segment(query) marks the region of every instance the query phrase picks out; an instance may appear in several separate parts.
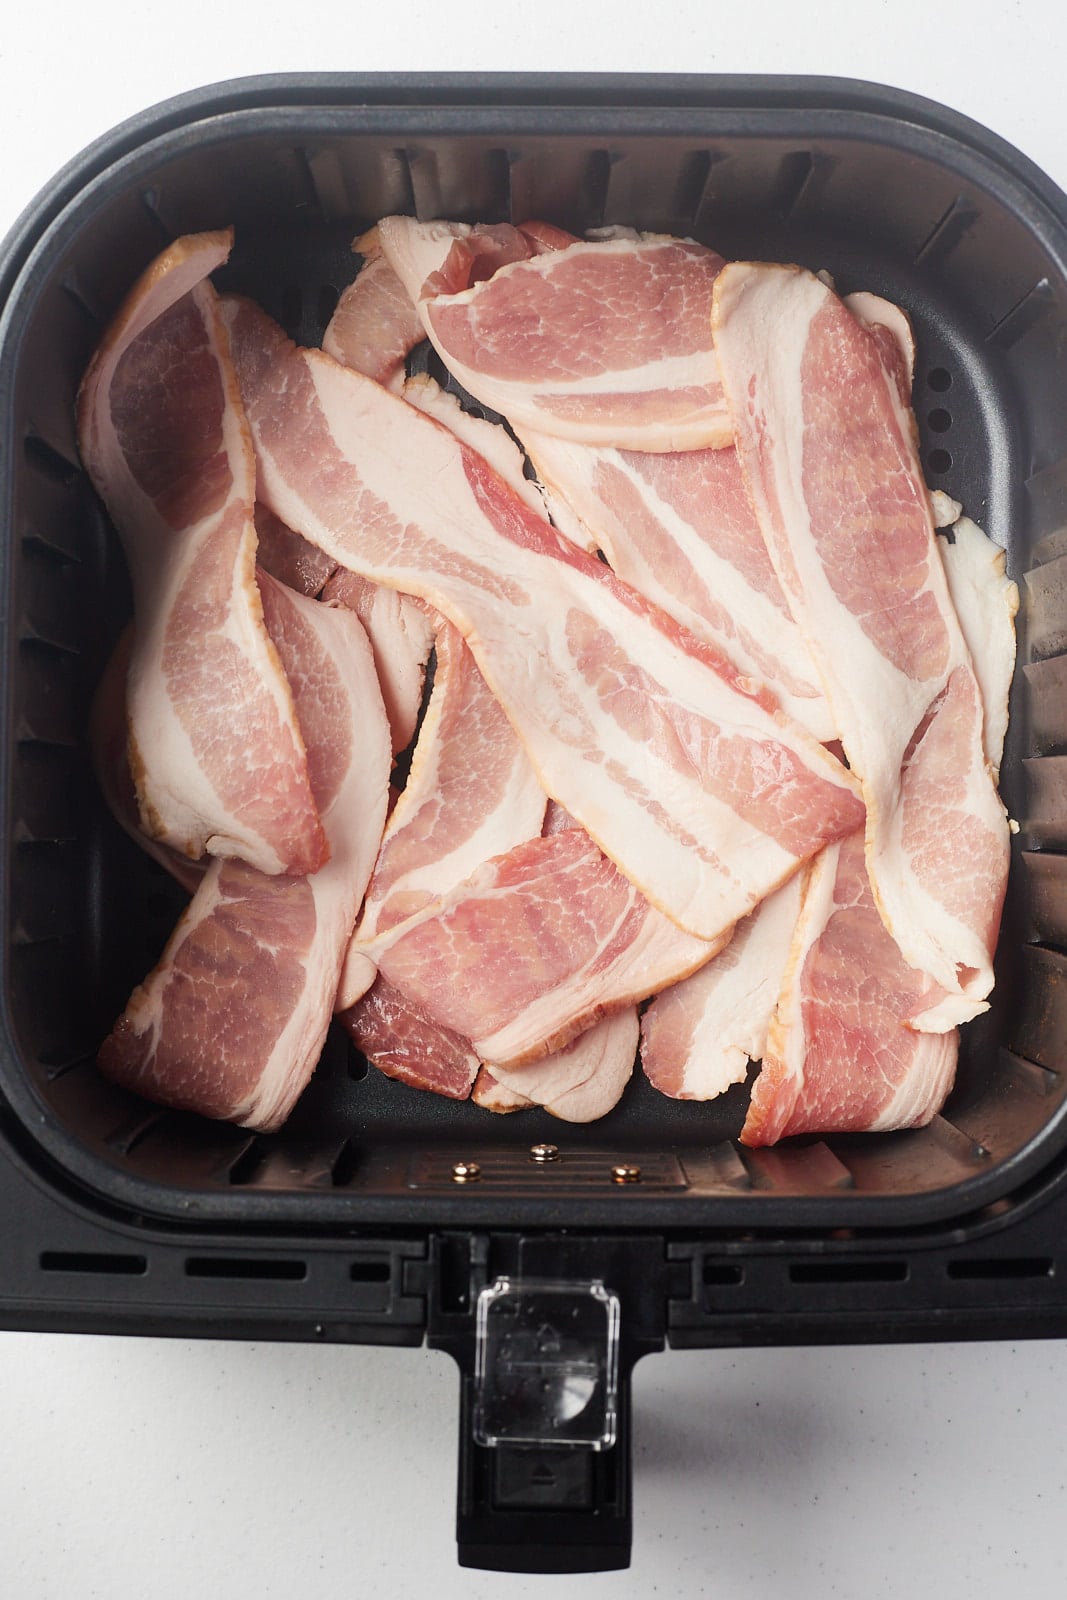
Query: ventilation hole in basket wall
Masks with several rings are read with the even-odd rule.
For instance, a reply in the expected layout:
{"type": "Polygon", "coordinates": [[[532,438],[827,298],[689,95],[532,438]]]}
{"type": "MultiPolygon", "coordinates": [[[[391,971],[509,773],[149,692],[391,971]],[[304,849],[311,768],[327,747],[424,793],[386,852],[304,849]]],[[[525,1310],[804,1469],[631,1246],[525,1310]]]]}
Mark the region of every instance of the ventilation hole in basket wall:
{"type": "Polygon", "coordinates": [[[391,1276],[391,1263],[387,1260],[365,1260],[353,1262],[350,1267],[350,1279],[355,1282],[371,1283],[388,1282],[391,1276]]]}
{"type": "Polygon", "coordinates": [[[939,448],[932,450],[929,454],[927,462],[930,472],[934,474],[944,474],[952,468],[952,456],[947,450],[939,448]]]}
{"type": "Polygon", "coordinates": [[[952,422],[951,414],[945,408],[936,408],[930,412],[927,419],[929,427],[936,433],[945,433],[950,429],[952,422]]]}
{"type": "Polygon", "coordinates": [[[1054,1263],[1051,1258],[1009,1258],[985,1258],[950,1260],[947,1265],[947,1274],[951,1279],[981,1281],[1051,1277],[1054,1273],[1054,1263]]]}
{"type": "Polygon", "coordinates": [[[44,1251],[40,1256],[40,1265],[43,1271],[129,1276],[146,1274],[147,1262],[145,1256],[92,1252],[56,1251],[44,1251]]]}
{"type": "Polygon", "coordinates": [[[303,1281],[307,1276],[307,1263],[301,1260],[286,1259],[225,1257],[186,1258],[185,1267],[186,1275],[193,1277],[222,1279],[292,1281],[303,1281]]]}
{"type": "Polygon", "coordinates": [[[900,1282],[906,1281],[909,1274],[908,1262],[902,1261],[858,1261],[844,1262],[824,1261],[795,1262],[789,1265],[789,1278],[793,1283],[808,1284],[826,1284],[900,1282]]]}
{"type": "Polygon", "coordinates": [[[939,367],[931,370],[927,379],[928,387],[935,392],[942,393],[948,391],[952,385],[952,375],[947,369],[939,367]]]}
{"type": "Polygon", "coordinates": [[[714,1261],[704,1261],[702,1276],[704,1285],[717,1287],[740,1286],[744,1280],[744,1268],[739,1264],[714,1261]]]}

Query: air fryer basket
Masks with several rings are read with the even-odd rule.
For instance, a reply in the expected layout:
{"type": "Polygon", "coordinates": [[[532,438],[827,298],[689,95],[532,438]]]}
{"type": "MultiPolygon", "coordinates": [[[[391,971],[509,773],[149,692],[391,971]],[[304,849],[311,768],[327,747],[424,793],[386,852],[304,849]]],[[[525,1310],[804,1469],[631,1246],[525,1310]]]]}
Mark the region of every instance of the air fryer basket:
{"type": "MultiPolygon", "coordinates": [[[[469,1365],[472,1294],[495,1274],[614,1280],[623,1298],[622,1367],[661,1341],[900,1335],[953,1308],[947,1331],[997,1331],[1011,1305],[1033,1332],[1060,1325],[1045,1219],[1063,1166],[1067,971],[1067,673],[1067,383],[1067,199],[1015,151],[961,117],[901,94],[833,80],[336,77],[249,80],[173,101],[109,135],[60,175],[10,235],[0,267],[0,445],[6,693],[3,700],[3,1050],[0,1056],[0,1196],[7,1170],[29,1220],[0,1263],[0,1310],[29,1325],[184,1326],[224,1314],[227,1331],[416,1340],[425,1330],[469,1365]],[[744,1090],[709,1105],[670,1103],[636,1080],[615,1113],[588,1128],[565,1127],[539,1111],[503,1119],[381,1079],[335,1036],[289,1126],[268,1139],[147,1105],[97,1075],[94,1050],[169,934],[181,903],[166,876],[110,822],[93,783],[84,740],[89,695],[130,606],[122,554],[77,462],[72,397],[92,349],[132,278],[175,235],[234,223],[237,244],[219,285],[251,293],[302,342],[317,342],[352,268],[351,238],[390,211],[477,221],[546,219],[576,230],[614,222],[697,237],[729,256],[795,261],[832,272],[839,290],[871,289],[905,306],[918,338],[915,399],[929,484],[948,490],[1000,545],[1021,588],[1020,651],[1002,788],[1018,832],[990,1014],[966,1029],[957,1085],[942,1116],[921,1132],[794,1141],[765,1152],[738,1147],[744,1090]],[[959,1272],[924,1273],[915,1263],[951,1246],[959,1272]],[[623,1160],[641,1167],[640,1183],[615,1185],[610,1168],[623,1160]],[[459,1186],[452,1166],[475,1158],[482,1180],[459,1186]],[[532,1163],[531,1144],[559,1145],[560,1161],[532,1163]],[[1006,1298],[995,1261],[1015,1261],[1006,1298]]],[[[626,1487],[602,1476],[565,1490],[622,1509],[626,1487]]],[[[481,1454],[473,1446],[464,1481],[477,1502],[481,1454]]],[[[495,1477],[484,1491],[498,1508],[508,1500],[495,1477]]]]}

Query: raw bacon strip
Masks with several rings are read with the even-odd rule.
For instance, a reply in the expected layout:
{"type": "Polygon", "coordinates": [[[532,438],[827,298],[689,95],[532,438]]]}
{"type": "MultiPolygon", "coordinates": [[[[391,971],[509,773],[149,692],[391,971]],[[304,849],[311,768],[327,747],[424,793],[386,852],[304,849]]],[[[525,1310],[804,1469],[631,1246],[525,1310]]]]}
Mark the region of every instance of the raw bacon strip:
{"type": "Polygon", "coordinates": [[[268,626],[289,675],[308,742],[310,772],[332,848],[330,861],[312,877],[266,876],[244,862],[213,862],[154,970],[134,994],[99,1054],[101,1069],[124,1086],[165,1104],[267,1131],[285,1119],[315,1067],[330,1019],[341,963],[376,853],[385,814],[390,758],[388,732],[368,644],[354,616],[294,595],[264,575],[260,580],[268,626]]]}
{"type": "Polygon", "coordinates": [[[434,640],[434,617],[420,601],[370,581],[345,567],[339,567],[324,587],[321,599],[326,605],[346,607],[357,615],[370,641],[389,724],[394,754],[406,749],[415,732],[422,699],[426,669],[434,640]]]}
{"type": "MultiPolygon", "coordinates": [[[[756,1085],[744,1137],[754,1144],[799,1131],[881,1130],[930,1120],[951,1086],[958,1036],[909,1033],[900,1023],[908,1002],[920,1007],[925,999],[922,975],[903,963],[875,915],[873,896],[858,863],[859,835],[845,846],[832,848],[812,867],[769,1052],[756,1085]]],[[[1004,572],[1004,554],[969,519],[961,519],[953,530],[954,542],[941,544],[950,586],[968,649],[982,665],[986,757],[993,772],[999,770],[1006,726],[1008,693],[1014,666],[1014,620],[1019,594],[1004,572]]]]}
{"type": "Polygon", "coordinates": [[[486,686],[460,634],[443,620],[436,634],[436,666],[433,687],[420,730],[408,781],[388,821],[355,939],[363,944],[440,900],[486,861],[540,834],[547,799],[501,707],[486,686]]]}
{"type": "Polygon", "coordinates": [[[407,355],[426,337],[416,305],[427,277],[432,277],[436,288],[456,292],[508,262],[572,243],[575,237],[547,224],[531,223],[518,230],[507,225],[481,226],[437,222],[420,227],[418,247],[399,256],[410,291],[383,252],[377,226],[355,241],[353,247],[364,259],[357,277],[342,294],[323,338],[323,349],[337,361],[397,392],[403,387],[407,355]]]}
{"type": "Polygon", "coordinates": [[[533,231],[540,225],[530,224],[530,234],[508,224],[474,226],[442,220],[421,223],[412,218],[395,216],[382,219],[376,227],[377,244],[403,287],[411,306],[417,309],[423,297],[463,292],[476,282],[489,278],[500,268],[553,247],[533,231]]]}
{"type": "Polygon", "coordinates": [[[836,760],[752,695],[729,665],[533,515],[478,455],[412,407],[316,351],[298,351],[257,307],[233,301],[227,311],[234,351],[258,449],[262,494],[282,518],[347,565],[374,579],[422,596],[460,628],[490,688],[503,705],[548,793],[561,802],[654,903],[700,938],[716,938],[824,843],[859,825],[862,813],[853,781],[836,760]]]}
{"type": "Polygon", "coordinates": [[[256,566],[286,586],[310,597],[318,596],[337,567],[336,563],[322,551],[294,532],[262,504],[256,504],[254,515],[257,538],[256,566]]]}
{"type": "Polygon", "coordinates": [[[582,546],[602,549],[614,573],[697,635],[722,651],[737,668],[769,686],[786,713],[822,742],[837,736],[812,658],[788,608],[749,501],[737,456],[733,448],[652,454],[593,447],[528,433],[523,442],[542,480],[551,489],[550,507],[561,497],[590,534],[582,546]]]}
{"type": "Polygon", "coordinates": [[[468,1040],[452,1030],[443,1027],[380,975],[366,994],[338,1017],[359,1049],[385,1075],[415,1087],[455,1099],[467,1099],[479,1070],[479,1061],[468,1040]]]}
{"type": "Polygon", "coordinates": [[[801,901],[802,872],[760,904],[736,929],[733,939],[723,952],[691,976],[663,991],[654,999],[641,1018],[641,1052],[643,1068],[651,1083],[663,1093],[678,1099],[709,1100],[745,1079],[749,1063],[762,1057],[796,927],[801,901]]]}
{"type": "Polygon", "coordinates": [[[1009,832],[984,753],[981,695],[952,605],[914,444],[914,423],[876,337],[820,282],[800,269],[738,263],[725,268],[716,283],[714,313],[716,345],[749,487],[783,588],[818,665],[844,749],[866,797],[868,866],[878,909],[908,962],[935,980],[945,998],[923,989],[912,996],[925,1007],[909,1018],[917,1028],[946,1029],[979,1013],[993,982],[992,956],[1006,880],[1009,832]]]}
{"type": "Polygon", "coordinates": [[[169,873],[190,895],[194,893],[206,869],[206,863],[194,861],[145,834],[141,827],[135,787],[129,769],[127,736],[126,687],[133,640],[132,623],[123,632],[98,684],[91,709],[89,735],[95,775],[110,811],[125,832],[169,873]]]}
{"type": "Polygon", "coordinates": [[[390,389],[399,390],[404,381],[406,357],[425,337],[421,321],[405,288],[381,250],[376,227],[354,242],[353,248],[364,258],[356,278],[342,293],[323,337],[323,349],[341,364],[361,372],[390,389]]]}
{"type": "Polygon", "coordinates": [[[372,941],[365,950],[389,981],[444,1025],[469,1038],[480,1059],[493,1063],[518,1064],[556,1051],[605,1014],[640,999],[693,970],[716,953],[721,944],[692,938],[654,910],[582,832],[570,830],[526,843],[485,864],[435,906],[372,941]]]}
{"type": "Polygon", "coordinates": [[[525,460],[522,452],[505,429],[499,425],[465,411],[457,398],[443,389],[429,375],[418,375],[407,380],[402,389],[403,398],[423,413],[432,417],[483,457],[533,513],[542,520],[548,520],[545,502],[537,483],[525,476],[525,460]]]}
{"type": "Polygon", "coordinates": [[[975,666],[984,710],[984,750],[995,781],[999,773],[1008,721],[1008,704],[1016,652],[1015,618],[1019,607],[1018,587],[1006,575],[1006,554],[970,518],[960,517],[952,526],[952,542],[940,541],[949,591],[975,666]]]}
{"type": "Polygon", "coordinates": [[[958,1046],[957,1032],[916,1032],[903,1019],[926,1009],[934,986],[927,975],[907,965],[876,910],[867,875],[862,831],[826,850],[806,872],[804,902],[787,973],[740,1139],[749,1146],[769,1145],[786,1136],[810,1132],[883,1131],[926,1124],[940,1108],[953,1082],[958,1046]]]}
{"type": "Polygon", "coordinates": [[[575,244],[498,268],[490,279],[450,293],[419,267],[405,272],[403,260],[419,259],[424,248],[420,237],[427,225],[395,216],[379,224],[382,245],[417,304],[426,332],[451,372],[475,398],[506,416],[521,435],[525,428],[587,443],[666,452],[730,443],[730,421],[716,367],[708,319],[712,286],[723,258],[699,244],[657,236],[575,244]]]}
{"type": "Polygon", "coordinates": [[[327,858],[326,838],[312,798],[304,746],[288,685],[265,629],[255,579],[255,461],[213,289],[205,278],[227,258],[233,235],[223,232],[182,238],[161,255],[135,284],[89,366],[78,397],[80,455],[124,542],[132,579],[137,627],[128,683],[129,751],[144,831],[192,857],[240,855],[265,873],[314,871],[327,858]]]}
{"type": "Polygon", "coordinates": [[[471,1099],[484,1109],[500,1114],[507,1114],[518,1111],[531,1109],[534,1105],[533,1101],[504,1087],[493,1075],[488,1068],[483,1065],[479,1069],[471,1091],[471,1099]]]}
{"type": "MultiPolygon", "coordinates": [[[[630,1006],[605,1017],[560,1050],[536,1062],[520,1067],[486,1066],[486,1074],[509,1097],[520,1097],[530,1104],[541,1105],[559,1119],[580,1124],[599,1119],[615,1107],[632,1075],[639,1039],[637,1008],[630,1006]]],[[[482,1102],[492,1109],[496,1098],[484,1084],[482,1102]]]]}

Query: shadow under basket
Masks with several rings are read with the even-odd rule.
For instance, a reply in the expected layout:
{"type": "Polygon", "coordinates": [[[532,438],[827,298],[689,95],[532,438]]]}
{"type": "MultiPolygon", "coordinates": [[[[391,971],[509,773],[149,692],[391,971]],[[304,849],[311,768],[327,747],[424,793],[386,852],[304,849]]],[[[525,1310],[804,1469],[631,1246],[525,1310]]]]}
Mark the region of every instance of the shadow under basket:
{"type": "Polygon", "coordinates": [[[561,1441],[479,1444],[464,1425],[460,1494],[461,1560],[539,1570],[621,1565],[629,1522],[626,1381],[633,1359],[658,1345],[1067,1331],[1067,1307],[1057,1274],[1067,1110],[1067,199],[1019,153],[963,117],[896,91],[828,79],[335,76],[242,80],[170,101],[107,135],[62,172],[15,226],[0,258],[0,437],[5,693],[2,700],[3,966],[0,1122],[0,1323],[431,1343],[452,1349],[464,1370],[464,1415],[477,1413],[478,1299],[494,1281],[605,1283],[621,1300],[615,1444],[568,1457],[561,1441]],[[737,1145],[747,1088],[707,1105],[667,1101],[636,1076],[616,1111],[590,1127],[563,1125],[539,1110],[502,1118],[382,1079],[335,1029],[311,1084],[286,1128],[267,1138],[150,1105],[106,1083],[94,1052],[171,931],[182,897],[109,819],[95,785],[85,742],[89,697],[131,605],[121,550],[79,464],[72,424],[77,383],[108,321],[137,273],[176,235],[235,224],[236,245],[218,286],[251,294],[301,342],[317,343],[354,266],[350,241],[384,214],[489,222],[543,218],[575,231],[615,223],[697,238],[728,256],[786,261],[832,272],[838,291],[873,290],[905,308],[917,335],[914,401],[926,474],[1004,547],[1021,595],[1018,662],[1001,792],[1018,825],[990,1013],[965,1028],[956,1089],[930,1128],[898,1134],[801,1139],[753,1152],[737,1145]],[[527,1455],[549,1460],[552,1487],[529,1475],[527,1455]],[[456,1182],[456,1162],[477,1163],[478,1182],[456,1182]],[[559,1159],[533,1161],[530,1147],[548,1141],[559,1159]],[[623,1185],[611,1170],[625,1163],[641,1174],[623,1185]]]}

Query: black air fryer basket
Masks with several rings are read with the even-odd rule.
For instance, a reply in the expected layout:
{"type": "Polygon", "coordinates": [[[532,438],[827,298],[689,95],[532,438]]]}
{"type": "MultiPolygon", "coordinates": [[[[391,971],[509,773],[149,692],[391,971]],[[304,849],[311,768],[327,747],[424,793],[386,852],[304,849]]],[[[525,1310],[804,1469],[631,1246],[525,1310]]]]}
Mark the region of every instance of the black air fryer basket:
{"type": "Polygon", "coordinates": [[[1051,1334],[1067,1332],[1067,1156],[1067,700],[1067,198],[1026,159],[980,127],[935,105],[892,91],[825,79],[321,76],[241,81],[177,99],[117,129],[62,172],[14,228],[0,259],[0,538],[2,542],[2,1042],[0,1046],[0,1324],[13,1327],[430,1344],[453,1351],[462,1373],[458,1534],[462,1562],[522,1570],[578,1570],[625,1565],[630,1537],[628,1376],[636,1357],[663,1346],[1051,1334]],[[219,285],[251,293],[302,342],[316,342],[353,267],[350,240],[382,215],[397,212],[474,221],[546,219],[577,231],[614,222],[697,237],[728,256],[795,261],[902,304],[918,341],[915,396],[926,473],[1004,546],[1021,591],[1020,649],[1002,791],[1018,826],[991,1013],[966,1029],[957,1088],[929,1129],[740,1148],[743,1088],[710,1105],[672,1103],[635,1081],[616,1112],[588,1128],[559,1124],[541,1111],[504,1118],[421,1094],[368,1071],[347,1042],[334,1038],[287,1128],[267,1138],[154,1107],[105,1083],[94,1066],[95,1048],[160,950],[180,909],[169,879],[112,824],[95,789],[85,744],[88,698],[130,605],[123,559],[77,460],[72,413],[76,385],[102,330],[137,273],[177,234],[235,224],[237,244],[219,285]],[[459,1182],[455,1165],[474,1161],[479,1181],[459,1182]]]}

